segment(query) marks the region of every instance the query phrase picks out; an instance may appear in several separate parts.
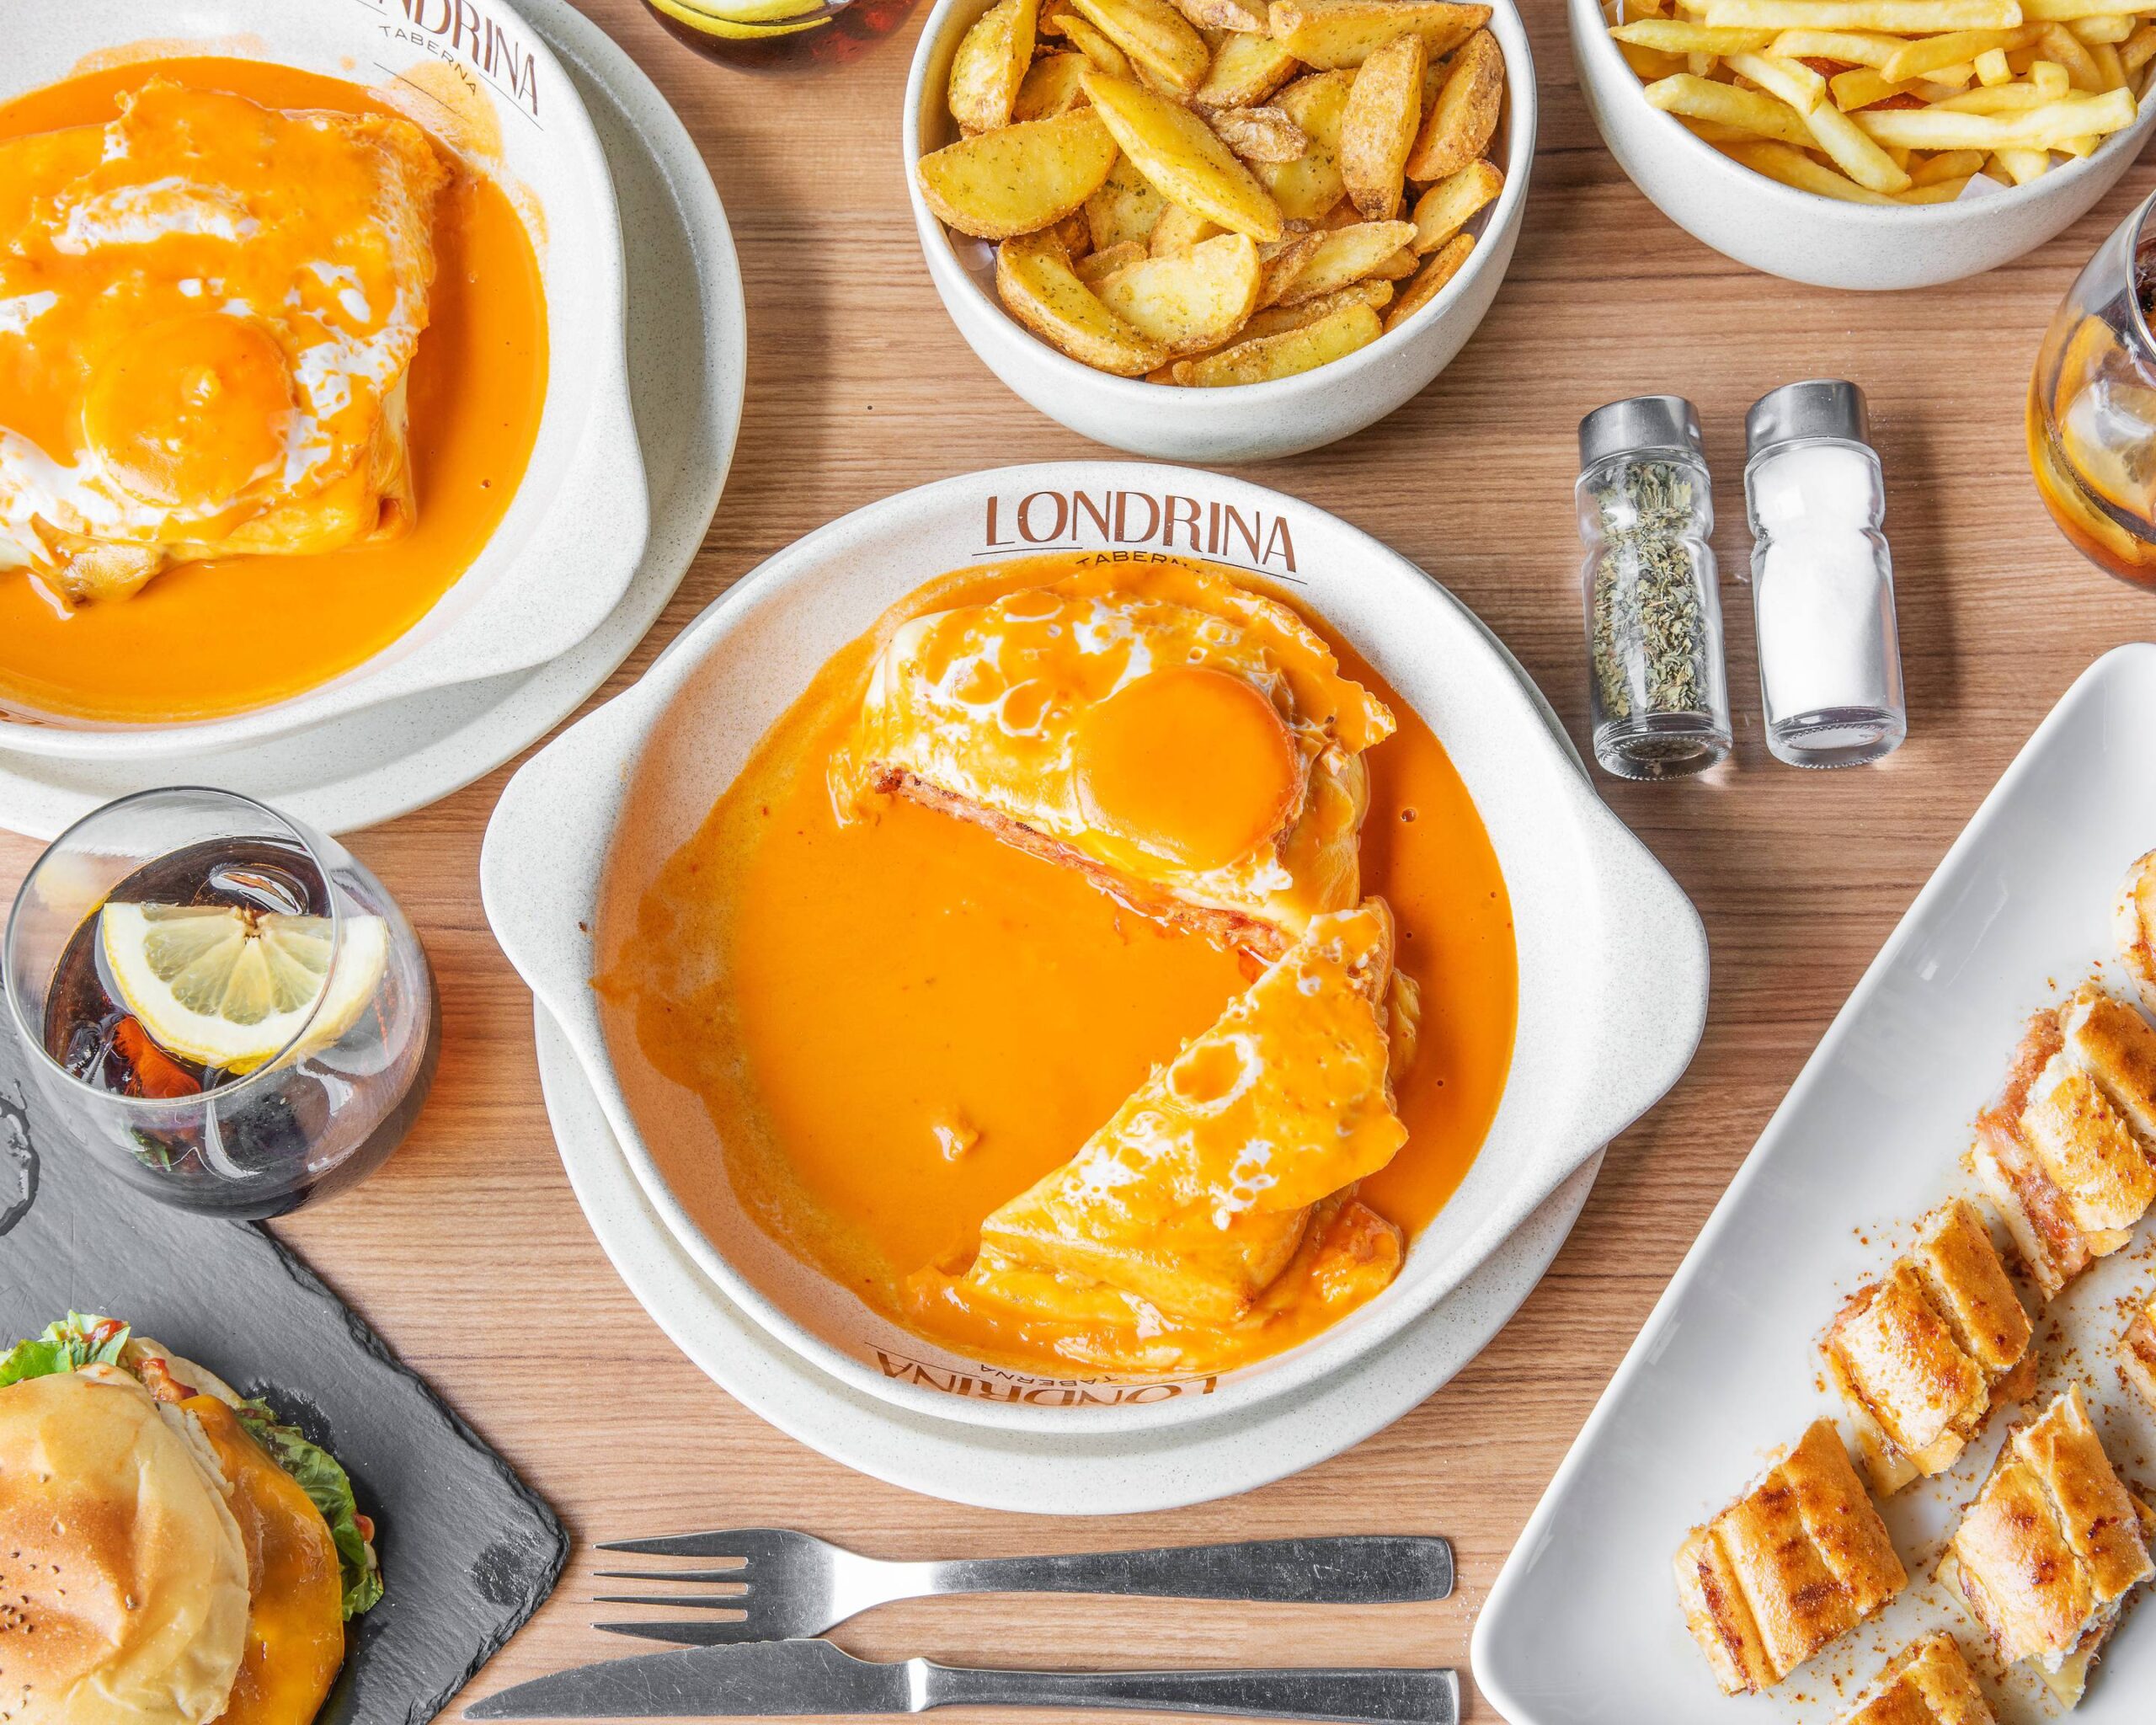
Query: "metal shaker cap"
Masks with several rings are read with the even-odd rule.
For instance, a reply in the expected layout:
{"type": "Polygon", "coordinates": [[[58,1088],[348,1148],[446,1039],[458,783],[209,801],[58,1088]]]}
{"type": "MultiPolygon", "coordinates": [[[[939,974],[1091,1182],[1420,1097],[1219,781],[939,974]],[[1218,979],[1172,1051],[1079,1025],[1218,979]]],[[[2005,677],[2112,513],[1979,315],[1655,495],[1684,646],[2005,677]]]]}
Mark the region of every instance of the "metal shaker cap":
{"type": "Polygon", "coordinates": [[[1700,456],[1703,448],[1698,414],[1691,402],[1679,396],[1650,395],[1622,399],[1595,409],[1581,420],[1578,431],[1581,467],[1583,470],[1613,455],[1638,450],[1678,450],[1700,456]]]}
{"type": "Polygon", "coordinates": [[[1747,414],[1747,462],[1776,445],[1796,441],[1822,438],[1869,444],[1868,415],[1864,393],[1856,384],[1844,380],[1817,379],[1791,383],[1774,390],[1756,402],[1747,414]]]}

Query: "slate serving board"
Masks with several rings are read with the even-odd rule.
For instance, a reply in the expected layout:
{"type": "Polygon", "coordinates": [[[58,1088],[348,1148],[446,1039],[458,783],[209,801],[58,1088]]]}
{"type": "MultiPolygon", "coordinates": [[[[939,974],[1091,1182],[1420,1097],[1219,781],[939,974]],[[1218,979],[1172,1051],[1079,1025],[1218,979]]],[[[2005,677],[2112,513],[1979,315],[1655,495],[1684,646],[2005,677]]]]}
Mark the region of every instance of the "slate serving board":
{"type": "Polygon", "coordinates": [[[568,1537],[551,1509],[300,1260],[259,1226],[195,1216],[154,1204],[90,1165],[22,1071],[25,1051],[10,1038],[0,1049],[0,1345],[37,1332],[70,1308],[120,1317],[250,1395],[264,1396],[284,1418],[333,1450],[351,1474],[360,1509],[376,1517],[387,1597],[353,1626],[347,1663],[318,1725],[424,1725],[549,1594],[568,1557],[568,1537]]]}

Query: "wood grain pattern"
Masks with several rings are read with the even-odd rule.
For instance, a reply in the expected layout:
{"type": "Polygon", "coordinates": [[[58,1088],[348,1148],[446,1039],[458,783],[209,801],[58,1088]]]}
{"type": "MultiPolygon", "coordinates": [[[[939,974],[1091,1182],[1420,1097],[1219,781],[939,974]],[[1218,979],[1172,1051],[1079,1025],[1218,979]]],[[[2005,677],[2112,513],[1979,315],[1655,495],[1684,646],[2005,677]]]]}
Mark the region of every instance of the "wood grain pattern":
{"type": "MultiPolygon", "coordinates": [[[[366,1189],[280,1230],[558,1507],[580,1541],[763,1521],[802,1525],[879,1555],[909,1557],[1349,1530],[1441,1530],[1458,1542],[1463,1585],[1442,1605],[1354,1611],[991,1599],[886,1608],[838,1633],[854,1652],[1021,1664],[1459,1663],[1492,1577],[1594,1400],[1764,1120],[1885,935],[2036,722],[2095,654],[2148,628],[2148,601],[2084,566],[2042,514],[2021,449],[2021,404],[2039,334],[2083,259],[2151,183],[2142,168],[2057,242],[1993,275],[1952,288],[1870,297],[1805,288],[1753,274],[1689,240],[1634,191],[1599,143],[1577,93],[1559,0],[1524,0],[1543,95],[1543,142],[1518,251],[1493,312],[1453,366],[1403,412],[1348,442],[1245,476],[1299,494],[1380,536],[1449,585],[1505,639],[1584,744],[1585,671],[1572,494],[1577,418],[1599,403],[1643,390],[1687,393],[1699,403],[1717,481],[1739,750],[1733,767],[1688,785],[1600,788],[1694,898],[1712,938],[1716,989],[1704,1046],[1677,1092],[1616,1145],[1572,1238],[1524,1308],[1481,1359],[1411,1417],[1331,1464],[1247,1497],[1172,1514],[1058,1523],[948,1507],[849,1474],[744,1412],[679,1355],[620,1285],[583,1223],[554,1154],[539,1099],[528,997],[486,930],[475,884],[480,836],[507,772],[354,842],[423,929],[440,977],[446,1034],[435,1096],[413,1139],[366,1189]],[[1760,738],[1741,499],[1742,413],[1766,388],[1816,374],[1853,377],[1869,392],[1886,475],[1913,728],[1908,745],[1879,769],[1808,776],[1772,763],[1760,738]]],[[[742,249],[751,338],[747,419],[719,517],[679,597],[607,693],[623,688],[683,623],[758,561],[836,515],[908,486],[993,464],[1097,453],[1010,395],[962,344],[930,288],[904,198],[898,116],[915,24],[836,74],[796,80],[718,69],[666,38],[634,0],[582,0],[659,83],[704,148],[742,249]]],[[[568,1664],[633,1650],[590,1630],[592,1556],[580,1550],[557,1598],[474,1685],[474,1696],[568,1664]]],[[[0,841],[0,884],[11,889],[37,846],[0,841]]]]}

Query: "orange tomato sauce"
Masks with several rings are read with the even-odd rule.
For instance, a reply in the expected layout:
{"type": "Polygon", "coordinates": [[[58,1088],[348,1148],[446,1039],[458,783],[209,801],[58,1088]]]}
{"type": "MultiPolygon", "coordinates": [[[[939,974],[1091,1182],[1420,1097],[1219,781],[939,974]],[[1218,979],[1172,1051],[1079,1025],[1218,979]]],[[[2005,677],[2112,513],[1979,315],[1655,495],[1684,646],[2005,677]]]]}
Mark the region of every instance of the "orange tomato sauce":
{"type": "MultiPolygon", "coordinates": [[[[653,1152],[691,1215],[722,1202],[724,1180],[763,1229],[895,1322],[973,1356],[1068,1375],[1068,1364],[1040,1351],[1022,1326],[976,1311],[924,1319],[905,1279],[974,1242],[986,1214],[1070,1157],[1134,1088],[1249,984],[1254,962],[1145,921],[1069,871],[1001,844],[980,828],[897,798],[873,821],[837,825],[825,769],[857,717],[869,669],[889,634],[907,618],[1061,579],[1087,560],[1065,554],[954,573],[915,592],[832,660],[770,731],[700,829],[640,894],[604,914],[599,932],[611,1034],[629,1034],[656,1071],[698,1095],[725,1150],[723,1174],[694,1146],[654,1141],[653,1152]]],[[[1419,1049],[1397,1092],[1409,1140],[1390,1166],[1360,1186],[1364,1199],[1412,1234],[1436,1215],[1470,1168],[1497,1108],[1509,1065],[1517,1012],[1516,953],[1508,898],[1487,833],[1443,746],[1418,717],[1315,617],[1305,613],[1353,676],[1391,706],[1399,729],[1367,754],[1373,793],[1361,843],[1363,891],[1388,898],[1399,920],[1398,962],[1422,989],[1419,1049]]],[[[1242,1359],[1291,1346],[1325,1322],[1313,1305],[1266,1327],[1242,1359]]]]}
{"type": "MultiPolygon", "coordinates": [[[[543,282],[531,239],[508,195],[491,177],[462,165],[436,204],[430,319],[410,371],[408,395],[419,516],[410,532],[396,540],[318,555],[228,557],[168,569],[131,597],[61,610],[22,571],[0,571],[0,703],[19,715],[133,723],[207,719],[257,708],[312,688],[373,657],[416,624],[467,570],[499,523],[524,475],[546,397],[548,356],[543,282]]],[[[154,77],[247,97],[268,107],[382,113],[398,111],[356,85],[270,63],[221,57],[138,61],[63,81],[0,106],[0,138],[113,120],[118,95],[154,77]]],[[[0,425],[28,419],[0,372],[0,425]]]]}

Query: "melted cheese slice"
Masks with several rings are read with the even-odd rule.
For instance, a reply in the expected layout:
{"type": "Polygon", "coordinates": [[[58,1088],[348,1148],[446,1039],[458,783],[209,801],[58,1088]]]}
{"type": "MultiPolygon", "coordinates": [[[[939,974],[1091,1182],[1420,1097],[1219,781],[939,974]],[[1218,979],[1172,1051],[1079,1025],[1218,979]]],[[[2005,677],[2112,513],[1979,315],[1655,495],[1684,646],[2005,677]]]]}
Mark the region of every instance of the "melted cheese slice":
{"type": "Polygon", "coordinates": [[[120,99],[118,119],[0,142],[0,565],[24,564],[67,603],[127,595],[169,564],[239,553],[299,555],[328,551],[408,531],[415,504],[405,421],[405,377],[429,314],[434,202],[449,173],[424,131],[395,116],[269,109],[243,97],[154,79],[120,99]]]}
{"type": "Polygon", "coordinates": [[[1385,1004],[1391,965],[1393,919],[1382,900],[1313,919],[1302,939],[1171,1062],[1156,1070],[1067,1164],[987,1216],[978,1255],[963,1276],[964,1293],[1058,1318],[1158,1332],[1163,1322],[1224,1327],[1263,1317],[1267,1295],[1286,1277],[1294,1291],[1359,1300],[1388,1283],[1400,1260],[1397,1231],[1351,1199],[1353,1183],[1387,1165],[1406,1140],[1390,1093],[1385,1004]]]}
{"type": "Polygon", "coordinates": [[[1392,732],[1393,717],[1375,697],[1341,674],[1331,649],[1286,607],[1188,565],[1104,565],[984,604],[929,614],[899,627],[877,660],[856,733],[835,758],[831,788],[843,817],[872,809],[878,795],[902,794],[985,825],[1007,841],[1075,868],[1145,915],[1276,957],[1320,915],[1353,906],[1359,897],[1358,839],[1369,793],[1363,751],[1392,732]]]}

